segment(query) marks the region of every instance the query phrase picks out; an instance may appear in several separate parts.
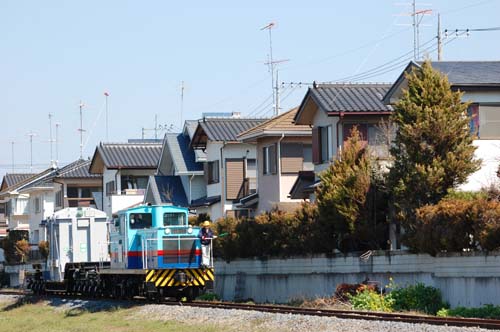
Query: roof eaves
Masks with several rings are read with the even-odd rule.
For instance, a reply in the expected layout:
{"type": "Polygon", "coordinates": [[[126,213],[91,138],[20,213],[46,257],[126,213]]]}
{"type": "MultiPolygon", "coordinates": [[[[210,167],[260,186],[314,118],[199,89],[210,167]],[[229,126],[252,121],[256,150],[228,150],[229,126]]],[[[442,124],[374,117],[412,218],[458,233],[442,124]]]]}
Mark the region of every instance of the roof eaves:
{"type": "Polygon", "coordinates": [[[305,95],[300,104],[298,108],[298,110],[293,119],[293,122],[296,123],[299,119],[301,115],[307,99],[309,98],[310,90],[312,88],[308,88],[308,90],[305,95]]]}
{"type": "Polygon", "coordinates": [[[411,60],[393,84],[386,93],[382,99],[382,102],[387,105],[390,104],[390,100],[395,92],[404,80],[406,75],[412,67],[415,67],[420,68],[421,66],[417,63],[411,60]]]}

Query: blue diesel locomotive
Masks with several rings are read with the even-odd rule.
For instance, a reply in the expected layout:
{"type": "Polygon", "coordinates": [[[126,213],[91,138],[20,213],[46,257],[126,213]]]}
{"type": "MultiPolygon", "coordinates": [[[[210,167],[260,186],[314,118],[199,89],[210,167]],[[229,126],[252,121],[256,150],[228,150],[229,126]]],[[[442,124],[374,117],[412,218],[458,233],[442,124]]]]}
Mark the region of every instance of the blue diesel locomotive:
{"type": "Polygon", "coordinates": [[[171,206],[154,206],[146,205],[120,211],[109,226],[109,244],[110,262],[106,264],[99,262],[66,264],[63,283],[44,281],[39,274],[30,283],[29,287],[38,293],[54,291],[61,291],[107,297],[122,298],[130,298],[134,296],[144,296],[148,298],[160,300],[167,297],[179,299],[184,298],[190,300],[205,292],[213,290],[214,278],[213,259],[208,267],[201,265],[201,244],[198,234],[201,228],[188,225],[188,209],[171,206]]]}

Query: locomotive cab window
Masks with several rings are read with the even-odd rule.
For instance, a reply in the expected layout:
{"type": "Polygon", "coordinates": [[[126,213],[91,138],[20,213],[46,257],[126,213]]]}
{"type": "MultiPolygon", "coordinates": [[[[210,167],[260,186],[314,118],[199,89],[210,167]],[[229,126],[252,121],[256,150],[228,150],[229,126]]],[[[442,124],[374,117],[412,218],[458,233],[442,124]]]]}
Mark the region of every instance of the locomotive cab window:
{"type": "Polygon", "coordinates": [[[133,229],[138,229],[151,228],[152,226],[152,214],[150,213],[131,213],[129,216],[130,228],[133,229]]]}
{"type": "Polygon", "coordinates": [[[186,225],[186,217],[185,213],[179,212],[175,213],[169,212],[171,213],[164,213],[163,219],[164,223],[164,226],[182,226],[186,225]]]}

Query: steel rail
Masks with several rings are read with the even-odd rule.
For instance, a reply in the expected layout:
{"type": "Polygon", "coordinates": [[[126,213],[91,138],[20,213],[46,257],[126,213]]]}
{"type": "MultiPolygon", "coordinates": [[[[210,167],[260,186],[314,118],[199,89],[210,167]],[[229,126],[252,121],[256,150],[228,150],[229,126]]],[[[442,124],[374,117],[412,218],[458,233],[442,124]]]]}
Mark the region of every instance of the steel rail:
{"type": "MultiPolygon", "coordinates": [[[[496,329],[500,330],[500,320],[496,319],[463,318],[455,317],[439,317],[433,316],[415,315],[403,313],[391,313],[351,310],[320,309],[314,308],[303,308],[280,305],[268,305],[226,302],[221,302],[199,301],[188,302],[148,301],[144,298],[140,297],[136,297],[128,300],[142,304],[155,303],[166,305],[198,307],[222,309],[246,310],[263,312],[314,316],[329,317],[334,317],[344,319],[356,319],[376,321],[390,321],[417,324],[442,325],[462,327],[477,327],[487,329],[496,329]]],[[[104,298],[93,298],[86,296],[70,295],[63,292],[51,292],[41,297],[51,296],[69,298],[86,298],[92,300],[116,300],[123,301],[122,299],[104,298]]],[[[28,291],[18,290],[0,290],[0,295],[18,295],[37,296],[28,291]]]]}

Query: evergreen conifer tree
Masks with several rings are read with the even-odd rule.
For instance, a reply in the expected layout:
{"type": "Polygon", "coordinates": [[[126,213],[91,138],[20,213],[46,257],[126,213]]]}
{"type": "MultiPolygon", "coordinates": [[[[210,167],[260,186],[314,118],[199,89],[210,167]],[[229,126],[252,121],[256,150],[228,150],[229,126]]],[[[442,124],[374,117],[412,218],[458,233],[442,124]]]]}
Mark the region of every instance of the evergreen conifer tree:
{"type": "Polygon", "coordinates": [[[405,234],[404,243],[412,249],[412,237],[418,229],[414,216],[416,209],[428,204],[436,204],[447,194],[448,190],[464,182],[470,174],[478,169],[480,161],[474,160],[474,151],[467,113],[468,103],[462,103],[461,98],[464,93],[452,91],[447,78],[432,68],[430,61],[425,61],[422,66],[407,74],[408,88],[403,90],[402,98],[395,104],[392,120],[397,127],[396,137],[391,150],[394,162],[388,175],[388,184],[392,194],[397,220],[401,221],[405,234]]]}
{"type": "Polygon", "coordinates": [[[330,167],[319,175],[321,184],[316,192],[316,200],[319,214],[318,223],[318,241],[323,246],[323,250],[331,252],[335,248],[343,251],[356,250],[355,235],[357,224],[367,219],[367,212],[364,208],[367,194],[370,188],[370,177],[371,173],[370,160],[366,148],[361,140],[359,131],[354,127],[339,156],[330,167]]]}

